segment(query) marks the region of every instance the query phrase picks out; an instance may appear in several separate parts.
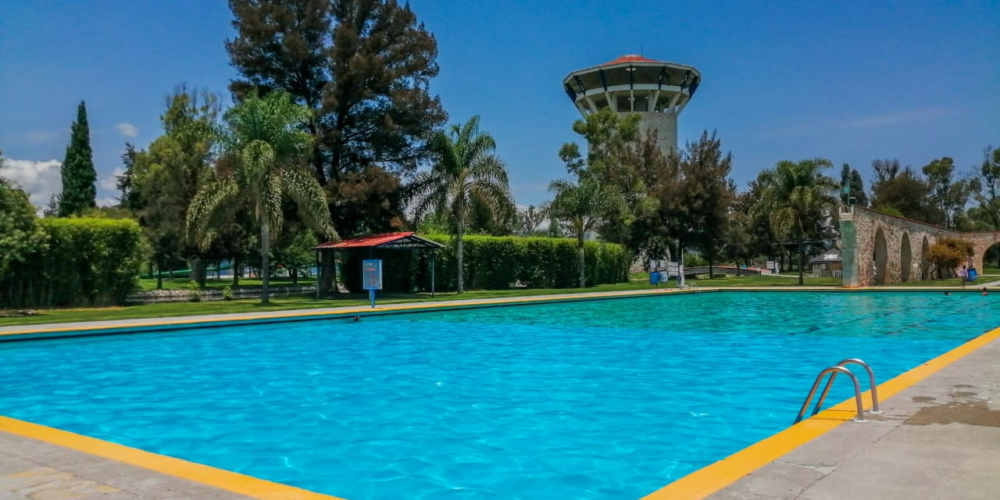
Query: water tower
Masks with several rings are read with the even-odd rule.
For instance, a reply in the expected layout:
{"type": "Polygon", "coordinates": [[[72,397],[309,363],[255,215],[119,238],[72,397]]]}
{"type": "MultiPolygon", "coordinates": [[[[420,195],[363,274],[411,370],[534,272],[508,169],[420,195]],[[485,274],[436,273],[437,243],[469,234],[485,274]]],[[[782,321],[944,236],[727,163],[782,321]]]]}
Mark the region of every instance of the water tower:
{"type": "Polygon", "coordinates": [[[607,107],[618,113],[638,113],[641,117],[640,126],[643,133],[651,129],[657,131],[657,142],[664,155],[677,148],[677,120],[680,113],[691,99],[701,82],[701,75],[694,67],[651,59],[636,55],[627,55],[597,66],[572,72],[564,80],[564,89],[583,116],[607,107]]]}

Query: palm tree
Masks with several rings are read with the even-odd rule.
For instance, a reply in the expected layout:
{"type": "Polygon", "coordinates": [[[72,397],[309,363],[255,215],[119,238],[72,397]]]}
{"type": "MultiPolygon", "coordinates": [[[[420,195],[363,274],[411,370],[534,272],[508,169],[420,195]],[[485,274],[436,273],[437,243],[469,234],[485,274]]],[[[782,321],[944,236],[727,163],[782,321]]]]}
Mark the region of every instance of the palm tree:
{"type": "Polygon", "coordinates": [[[295,163],[307,155],[312,145],[311,136],[300,129],[300,125],[310,118],[310,110],[296,104],[291,96],[284,92],[273,92],[263,98],[252,94],[226,113],[223,120],[226,124],[216,131],[225,157],[234,166],[231,174],[219,177],[201,190],[192,201],[188,212],[187,229],[198,235],[203,244],[209,243],[214,236],[211,221],[219,210],[231,210],[235,206],[247,208],[252,219],[260,226],[262,267],[262,304],[269,303],[269,248],[272,231],[279,234],[283,223],[282,200],[285,195],[298,204],[299,212],[307,224],[331,238],[339,237],[331,224],[324,192],[313,176],[304,172],[295,163]]]}
{"type": "Polygon", "coordinates": [[[796,162],[780,161],[773,170],[766,171],[764,176],[765,186],[758,208],[762,213],[769,214],[771,224],[779,235],[792,235],[798,248],[799,258],[799,285],[804,285],[805,245],[806,236],[824,219],[828,217],[838,204],[837,192],[839,187],[838,183],[832,178],[823,174],[823,170],[833,166],[829,160],[818,158],[796,162]]]}
{"type": "Polygon", "coordinates": [[[463,237],[474,205],[486,208],[497,216],[498,221],[508,219],[515,211],[514,201],[510,192],[506,166],[494,153],[497,144],[491,135],[479,130],[479,116],[473,116],[465,125],[456,124],[451,126],[448,133],[439,133],[431,141],[430,148],[438,156],[438,160],[430,171],[419,173],[411,186],[412,194],[416,199],[415,218],[419,221],[424,215],[432,210],[447,217],[451,224],[452,234],[456,239],[457,275],[457,293],[463,293],[463,237]]]}
{"type": "Polygon", "coordinates": [[[612,187],[604,185],[594,178],[585,177],[576,184],[565,180],[555,180],[550,183],[549,191],[554,192],[555,196],[548,208],[549,216],[567,225],[577,240],[579,260],[580,288],[586,287],[585,272],[585,235],[607,217],[624,209],[625,203],[621,193],[612,187]]]}

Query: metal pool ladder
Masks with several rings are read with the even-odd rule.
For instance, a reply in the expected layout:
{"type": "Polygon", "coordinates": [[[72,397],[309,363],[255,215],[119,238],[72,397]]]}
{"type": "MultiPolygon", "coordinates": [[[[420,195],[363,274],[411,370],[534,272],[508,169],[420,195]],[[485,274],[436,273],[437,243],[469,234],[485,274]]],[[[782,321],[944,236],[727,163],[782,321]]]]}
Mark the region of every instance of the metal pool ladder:
{"type": "Polygon", "coordinates": [[[862,366],[869,374],[870,388],[873,404],[870,414],[881,414],[877,393],[877,386],[874,373],[870,366],[862,360],[857,358],[841,360],[838,364],[829,367],[820,372],[815,381],[794,422],[798,423],[802,420],[819,385],[827,374],[831,375],[821,394],[813,412],[813,416],[819,413],[826,398],[838,374],[843,373],[850,377],[853,383],[857,410],[856,422],[865,422],[860,385],[858,379],[845,365],[854,364],[862,366]]]}

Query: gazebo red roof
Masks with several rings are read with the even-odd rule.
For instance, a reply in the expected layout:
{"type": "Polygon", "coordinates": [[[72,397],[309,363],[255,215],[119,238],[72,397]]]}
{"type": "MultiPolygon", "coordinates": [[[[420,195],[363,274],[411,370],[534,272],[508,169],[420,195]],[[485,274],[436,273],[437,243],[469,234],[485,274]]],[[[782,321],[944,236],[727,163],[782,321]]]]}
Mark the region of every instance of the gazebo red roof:
{"type": "Polygon", "coordinates": [[[647,63],[657,63],[661,62],[652,59],[646,58],[642,56],[632,54],[634,55],[625,55],[621,56],[614,60],[602,64],[599,66],[605,66],[621,64],[628,63],[634,63],[638,62],[647,63]]]}
{"type": "Polygon", "coordinates": [[[412,232],[397,232],[372,235],[346,239],[339,242],[326,242],[315,247],[315,249],[335,249],[366,248],[407,248],[411,249],[436,248],[444,247],[444,245],[421,237],[412,232]]]}

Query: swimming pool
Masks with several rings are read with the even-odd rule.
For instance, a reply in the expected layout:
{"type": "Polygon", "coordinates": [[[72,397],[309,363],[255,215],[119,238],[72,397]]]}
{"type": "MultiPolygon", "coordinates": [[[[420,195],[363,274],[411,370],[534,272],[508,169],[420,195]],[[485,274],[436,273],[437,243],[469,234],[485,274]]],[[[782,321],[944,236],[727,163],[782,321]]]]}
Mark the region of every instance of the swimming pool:
{"type": "MultiPolygon", "coordinates": [[[[882,382],[1000,324],[994,299],[971,294],[885,293],[741,293],[727,292],[549,304],[372,317],[359,323],[331,320],[135,335],[9,343],[0,346],[0,381],[8,390],[0,392],[0,414],[349,499],[639,498],[678,478],[789,426],[817,371],[848,356],[868,360],[882,382]]],[[[828,406],[851,394],[842,379],[828,406]]]]}

